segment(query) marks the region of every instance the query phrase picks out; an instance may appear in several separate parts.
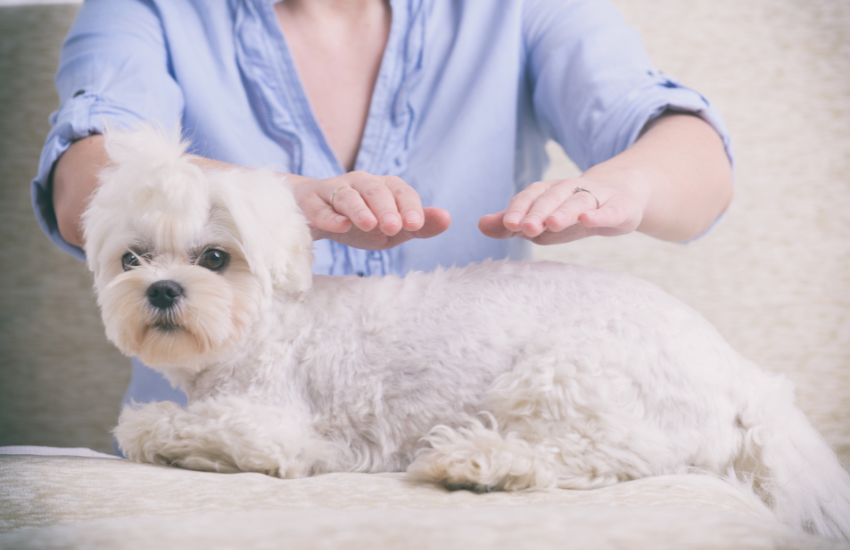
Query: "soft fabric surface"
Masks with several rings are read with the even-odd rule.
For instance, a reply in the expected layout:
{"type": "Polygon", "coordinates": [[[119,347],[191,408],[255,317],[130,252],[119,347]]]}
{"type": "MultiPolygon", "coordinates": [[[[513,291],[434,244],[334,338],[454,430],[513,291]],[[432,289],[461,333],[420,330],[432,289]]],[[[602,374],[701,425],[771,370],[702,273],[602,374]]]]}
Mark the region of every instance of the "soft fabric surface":
{"type": "Polygon", "coordinates": [[[714,477],[693,475],[651,478],[591,491],[552,490],[521,493],[491,493],[451,492],[433,485],[406,482],[401,474],[333,474],[304,479],[284,480],[256,474],[214,474],[107,459],[71,457],[2,456],[0,462],[0,548],[47,548],[76,547],[146,548],[169,545],[183,548],[272,547],[285,541],[288,548],[467,548],[471,545],[498,548],[536,547],[646,548],[846,548],[850,546],[793,532],[773,519],[772,513],[750,494],[714,477]]]}
{"type": "Polygon", "coordinates": [[[0,455],[29,455],[52,456],[71,456],[118,459],[116,455],[110,455],[85,448],[66,448],[38,446],[4,446],[0,448],[0,455]]]}
{"type": "Polygon", "coordinates": [[[566,549],[621,550],[650,547],[654,550],[715,549],[739,550],[788,548],[812,550],[827,550],[847,548],[844,544],[790,532],[781,526],[727,513],[670,508],[659,511],[642,509],[558,507],[486,508],[455,510],[331,510],[289,511],[132,518],[105,520],[0,535],[0,548],[18,549],[101,548],[140,550],[155,548],[205,549],[396,549],[403,550],[436,549],[443,550],[485,548],[498,550],[533,549],[566,549]]]}

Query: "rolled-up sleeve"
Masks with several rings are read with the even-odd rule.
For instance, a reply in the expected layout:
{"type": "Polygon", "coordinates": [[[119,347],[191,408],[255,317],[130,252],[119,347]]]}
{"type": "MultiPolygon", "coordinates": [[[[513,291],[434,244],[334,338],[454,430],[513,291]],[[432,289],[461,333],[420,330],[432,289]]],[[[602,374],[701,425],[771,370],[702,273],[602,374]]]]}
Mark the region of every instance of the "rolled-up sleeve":
{"type": "Polygon", "coordinates": [[[627,25],[615,8],[605,0],[528,0],[525,5],[523,25],[530,83],[535,114],[543,131],[558,142],[582,171],[618,155],[634,143],[647,122],[668,110],[696,114],[712,125],[722,139],[729,159],[733,160],[726,127],[715,107],[700,94],[658,71],[649,58],[638,33],[627,25]]]}
{"type": "Polygon", "coordinates": [[[45,233],[63,250],[82,259],[83,253],[81,249],[66,242],[59,233],[52,201],[51,176],[55,162],[74,140],[104,131],[104,127],[133,127],[143,121],[155,122],[172,129],[179,121],[184,107],[182,92],[170,72],[167,44],[155,6],[145,0],[86,0],[63,45],[56,80],[61,107],[49,117],[51,126],[40,159],[38,173],[31,185],[32,200],[36,215],[45,233]]]}

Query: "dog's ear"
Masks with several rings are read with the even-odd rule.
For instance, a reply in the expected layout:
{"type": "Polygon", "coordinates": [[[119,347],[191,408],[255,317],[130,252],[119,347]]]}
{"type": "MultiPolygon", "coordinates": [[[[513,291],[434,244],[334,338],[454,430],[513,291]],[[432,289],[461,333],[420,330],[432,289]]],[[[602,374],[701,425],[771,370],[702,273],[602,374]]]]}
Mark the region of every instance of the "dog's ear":
{"type": "Polygon", "coordinates": [[[208,177],[213,195],[214,207],[228,213],[244,255],[252,272],[267,284],[289,292],[300,292],[308,289],[312,282],[312,240],[307,220],[302,214],[284,177],[269,170],[235,170],[209,173],[208,177]]]}

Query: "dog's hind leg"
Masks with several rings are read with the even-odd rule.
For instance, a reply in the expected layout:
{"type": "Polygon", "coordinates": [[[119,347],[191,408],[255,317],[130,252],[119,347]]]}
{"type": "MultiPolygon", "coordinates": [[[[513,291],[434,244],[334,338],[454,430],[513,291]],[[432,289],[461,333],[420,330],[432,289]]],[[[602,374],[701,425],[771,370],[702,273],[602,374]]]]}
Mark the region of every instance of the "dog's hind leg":
{"type": "Polygon", "coordinates": [[[655,424],[647,421],[640,393],[633,391],[631,380],[616,367],[617,353],[614,359],[587,354],[583,356],[560,345],[524,350],[523,357],[511,370],[498,378],[489,391],[483,407],[493,418],[491,429],[473,420],[461,429],[438,427],[426,438],[431,444],[411,466],[410,471],[417,479],[427,479],[451,487],[468,487],[480,490],[538,488],[555,486],[570,489],[593,489],[628,480],[675,472],[686,464],[676,441],[655,424]]]}
{"type": "Polygon", "coordinates": [[[618,482],[671,472],[674,462],[669,459],[672,442],[662,431],[641,420],[641,403],[630,394],[628,381],[615,369],[601,369],[593,358],[579,362],[575,361],[570,352],[557,349],[551,352],[539,350],[496,381],[488,396],[487,408],[499,424],[501,432],[544,455],[554,477],[547,481],[553,485],[568,489],[592,489],[611,485],[618,482]]]}
{"type": "Polygon", "coordinates": [[[467,489],[481,492],[497,490],[519,490],[533,488],[544,488],[554,486],[557,479],[557,470],[551,450],[542,445],[533,445],[521,439],[514,432],[503,436],[497,429],[495,420],[490,416],[490,428],[476,418],[469,418],[464,426],[455,429],[447,426],[436,426],[425,439],[430,443],[430,448],[422,450],[407,471],[409,479],[438,483],[450,489],[467,489]]]}
{"type": "Polygon", "coordinates": [[[139,407],[127,406],[121,413],[118,426],[113,431],[122,452],[130,459],[137,462],[173,465],[189,469],[222,472],[255,472],[287,478],[307,476],[334,456],[335,450],[332,445],[311,435],[308,424],[296,421],[298,415],[278,407],[269,407],[234,398],[215,398],[189,404],[185,409],[172,402],[149,403],[139,407]]]}

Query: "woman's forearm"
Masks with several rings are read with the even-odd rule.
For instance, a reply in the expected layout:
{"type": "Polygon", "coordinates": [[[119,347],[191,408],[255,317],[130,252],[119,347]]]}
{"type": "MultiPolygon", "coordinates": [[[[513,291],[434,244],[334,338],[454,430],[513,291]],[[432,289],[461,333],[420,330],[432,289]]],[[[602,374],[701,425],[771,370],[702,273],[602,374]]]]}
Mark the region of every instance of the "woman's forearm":
{"type": "Polygon", "coordinates": [[[642,188],[640,192],[646,196],[646,206],[637,230],[657,238],[670,241],[683,241],[697,237],[705,231],[730,204],[733,192],[732,171],[720,137],[710,125],[696,116],[670,113],[650,123],[638,141],[623,153],[586,171],[581,177],[614,185],[630,185],[642,188]]]}
{"type": "Polygon", "coordinates": [[[98,185],[98,172],[108,164],[109,160],[104,148],[102,135],[93,135],[72,143],[57,161],[53,175],[52,186],[53,205],[60,234],[69,244],[83,246],[83,233],[81,223],[81,218],[90,197],[98,185]]]}

